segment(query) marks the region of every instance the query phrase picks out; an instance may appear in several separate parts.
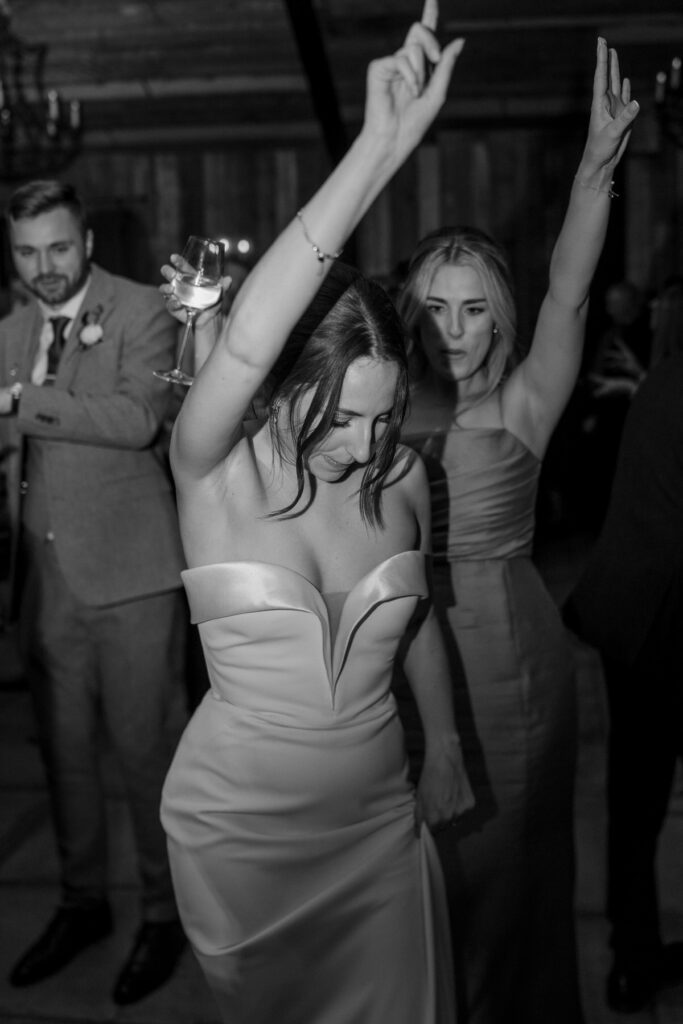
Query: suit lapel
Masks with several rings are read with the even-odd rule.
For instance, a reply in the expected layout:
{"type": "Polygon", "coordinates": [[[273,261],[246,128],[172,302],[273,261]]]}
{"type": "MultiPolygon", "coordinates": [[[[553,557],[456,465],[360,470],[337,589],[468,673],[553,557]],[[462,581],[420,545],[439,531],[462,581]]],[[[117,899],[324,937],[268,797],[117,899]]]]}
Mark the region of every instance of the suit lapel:
{"type": "Polygon", "coordinates": [[[26,313],[25,330],[16,331],[16,344],[15,348],[16,360],[10,367],[10,376],[24,382],[29,382],[34,364],[38,353],[40,337],[43,325],[43,318],[39,307],[36,303],[32,303],[26,313]]]}
{"type": "Polygon", "coordinates": [[[91,281],[71,327],[64,349],[55,380],[55,384],[62,388],[68,388],[74,378],[83,349],[79,341],[79,335],[84,323],[84,317],[87,312],[92,311],[99,305],[103,309],[98,321],[104,328],[104,337],[101,343],[106,344],[106,321],[113,307],[113,291],[107,276],[97,265],[91,265],[91,281]]]}

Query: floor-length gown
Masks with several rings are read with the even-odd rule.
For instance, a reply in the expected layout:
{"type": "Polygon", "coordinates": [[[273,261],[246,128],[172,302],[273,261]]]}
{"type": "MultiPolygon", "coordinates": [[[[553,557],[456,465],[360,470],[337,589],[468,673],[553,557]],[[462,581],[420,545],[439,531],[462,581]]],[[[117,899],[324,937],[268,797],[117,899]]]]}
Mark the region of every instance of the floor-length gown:
{"type": "Polygon", "coordinates": [[[404,739],[390,687],[395,650],[420,597],[427,595],[423,554],[413,551],[399,553],[373,569],[346,595],[323,596],[303,575],[279,565],[251,561],[202,566],[183,573],[194,622],[198,622],[212,686],[183,735],[165,785],[162,808],[181,919],[226,1023],[245,1024],[452,1024],[454,1017],[451,954],[443,879],[430,833],[414,834],[414,791],[409,781],[404,739]]]}
{"type": "MultiPolygon", "coordinates": [[[[412,435],[405,439],[423,454],[431,481],[433,518],[434,584],[450,646],[457,723],[477,804],[456,827],[436,836],[451,903],[459,1020],[468,1024],[576,1024],[582,1020],[578,988],[573,911],[573,787],[576,752],[576,692],[572,650],[555,605],[530,559],[540,461],[507,430],[452,427],[426,436],[412,435]]],[[[420,753],[414,713],[403,685],[396,688],[412,746],[420,753]]]]}

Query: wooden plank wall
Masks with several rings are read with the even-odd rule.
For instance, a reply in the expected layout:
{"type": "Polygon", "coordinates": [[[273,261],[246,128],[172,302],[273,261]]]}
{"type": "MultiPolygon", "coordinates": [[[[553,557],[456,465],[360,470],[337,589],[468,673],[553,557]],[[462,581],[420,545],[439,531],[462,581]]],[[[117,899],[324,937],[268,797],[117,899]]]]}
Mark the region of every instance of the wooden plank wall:
{"type": "MultiPolygon", "coordinates": [[[[548,262],[583,144],[584,122],[548,123],[517,126],[493,125],[443,130],[426,141],[368,213],[355,238],[355,258],[365,273],[390,280],[419,237],[441,223],[473,223],[499,237],[509,252],[516,280],[522,337],[528,336],[546,283],[548,262]]],[[[159,281],[158,268],[191,232],[250,237],[260,253],[327,173],[328,163],[319,141],[303,139],[286,144],[266,140],[220,148],[84,153],[63,177],[74,182],[90,203],[96,235],[96,257],[106,266],[141,280],[159,281]]],[[[683,151],[663,142],[646,111],[620,174],[621,197],[614,201],[608,246],[595,284],[598,290],[626,274],[644,288],[654,288],[670,273],[683,271],[683,151]]],[[[10,261],[5,248],[1,272],[6,287],[10,261]]],[[[3,184],[0,199],[4,202],[12,189],[3,184]]]]}

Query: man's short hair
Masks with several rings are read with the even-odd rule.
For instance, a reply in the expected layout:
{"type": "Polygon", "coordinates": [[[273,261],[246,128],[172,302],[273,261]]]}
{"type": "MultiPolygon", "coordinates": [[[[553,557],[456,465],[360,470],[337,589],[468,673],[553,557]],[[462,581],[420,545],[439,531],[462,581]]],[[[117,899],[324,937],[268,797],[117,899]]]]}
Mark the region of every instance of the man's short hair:
{"type": "Polygon", "coordinates": [[[6,212],[11,221],[33,218],[59,207],[67,207],[78,222],[84,236],[87,228],[87,219],[85,207],[73,185],[55,180],[34,180],[18,188],[9,199],[6,212]]]}

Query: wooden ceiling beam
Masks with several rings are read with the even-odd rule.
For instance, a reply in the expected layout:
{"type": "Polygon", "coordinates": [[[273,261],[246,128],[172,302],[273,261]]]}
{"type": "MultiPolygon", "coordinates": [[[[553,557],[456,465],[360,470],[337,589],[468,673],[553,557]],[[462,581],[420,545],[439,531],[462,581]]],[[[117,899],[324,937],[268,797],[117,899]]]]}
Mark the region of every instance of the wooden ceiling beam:
{"type": "Polygon", "coordinates": [[[308,83],[310,95],[315,114],[320,126],[326,148],[333,166],[337,164],[348,148],[348,136],[341,112],[331,69],[318,19],[311,0],[284,0],[291,24],[300,58],[308,83]]]}

